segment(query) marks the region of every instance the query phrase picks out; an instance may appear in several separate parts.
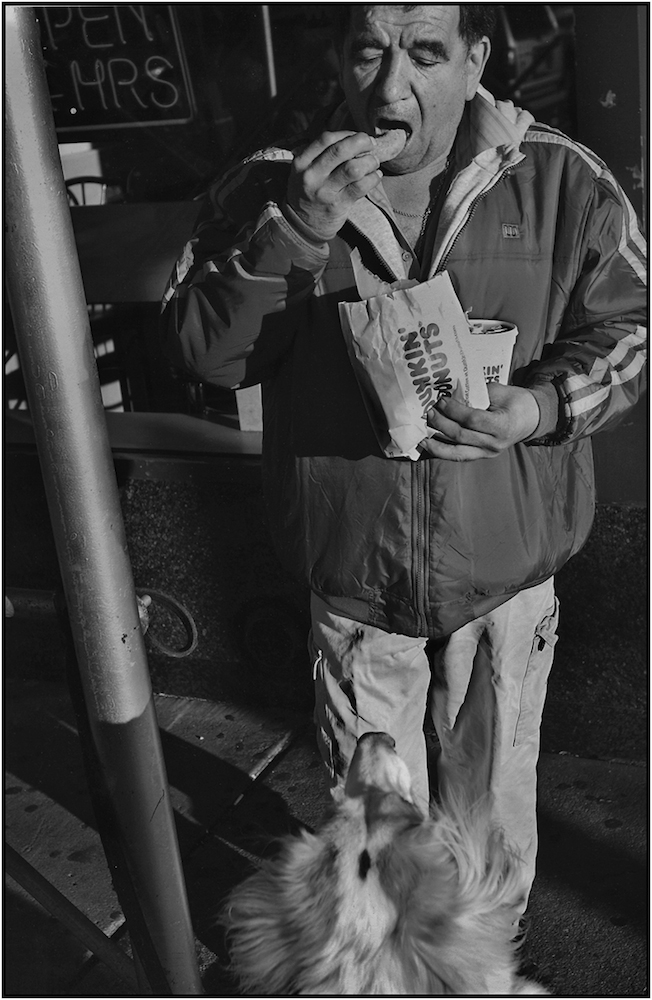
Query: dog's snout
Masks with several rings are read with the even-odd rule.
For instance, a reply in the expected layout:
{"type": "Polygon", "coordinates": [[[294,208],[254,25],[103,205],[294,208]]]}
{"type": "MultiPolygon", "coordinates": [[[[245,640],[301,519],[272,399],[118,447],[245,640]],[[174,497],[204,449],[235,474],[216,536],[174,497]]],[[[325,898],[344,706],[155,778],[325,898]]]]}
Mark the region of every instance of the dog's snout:
{"type": "Polygon", "coordinates": [[[362,744],[371,744],[375,745],[380,744],[385,746],[392,750],[395,750],[396,744],[394,739],[388,734],[384,732],[368,732],[359,737],[357,744],[358,748],[362,744]]]}
{"type": "Polygon", "coordinates": [[[410,776],[406,765],[396,752],[395,741],[389,734],[382,732],[369,732],[360,737],[348,771],[345,787],[345,792],[348,797],[355,798],[366,795],[372,789],[385,793],[394,792],[407,801],[412,801],[410,776]]]}

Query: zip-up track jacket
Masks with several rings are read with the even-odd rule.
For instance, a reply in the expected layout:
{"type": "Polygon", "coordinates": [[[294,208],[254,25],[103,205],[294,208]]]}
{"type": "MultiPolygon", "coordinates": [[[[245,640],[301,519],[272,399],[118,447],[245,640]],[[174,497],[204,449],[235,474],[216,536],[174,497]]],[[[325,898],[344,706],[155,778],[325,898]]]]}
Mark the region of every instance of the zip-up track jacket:
{"type": "MultiPolygon", "coordinates": [[[[233,170],[211,191],[206,213],[178,262],[164,301],[162,330],[171,362],[203,381],[230,388],[262,382],[264,413],[263,469],[271,530],[281,562],[340,613],[394,632],[440,638],[556,572],[585,543],[593,519],[594,491],[590,435],[616,423],[641,392],[645,354],[644,244],[631,206],[608,169],[593,153],[507,103],[497,105],[483,89],[466,108],[455,149],[457,172],[443,207],[430,268],[420,272],[381,189],[356,204],[346,224],[329,244],[313,242],[296,228],[284,203],[292,152],[278,147],[263,151],[233,170]],[[423,456],[418,462],[382,456],[342,336],[336,304],[358,298],[349,259],[356,247],[366,268],[385,281],[448,270],[463,308],[473,317],[506,320],[519,328],[510,381],[533,389],[542,415],[534,437],[493,458],[458,464],[423,456]]],[[[330,127],[347,127],[342,113],[330,127]]]]}

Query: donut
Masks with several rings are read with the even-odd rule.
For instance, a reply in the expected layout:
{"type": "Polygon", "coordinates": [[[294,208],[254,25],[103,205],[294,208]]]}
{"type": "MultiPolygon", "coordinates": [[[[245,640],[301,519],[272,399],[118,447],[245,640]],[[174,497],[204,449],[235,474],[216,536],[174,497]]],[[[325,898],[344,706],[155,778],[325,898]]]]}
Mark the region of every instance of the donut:
{"type": "Polygon", "coordinates": [[[390,129],[376,136],[376,154],[381,163],[393,160],[401,153],[407,142],[407,133],[403,128],[397,129],[390,129]]]}

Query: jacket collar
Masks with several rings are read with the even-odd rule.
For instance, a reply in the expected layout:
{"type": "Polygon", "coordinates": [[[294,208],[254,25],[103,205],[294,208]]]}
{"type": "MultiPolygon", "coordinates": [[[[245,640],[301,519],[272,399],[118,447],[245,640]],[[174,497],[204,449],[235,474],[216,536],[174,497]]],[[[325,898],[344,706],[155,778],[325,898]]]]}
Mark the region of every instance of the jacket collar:
{"type": "Polygon", "coordinates": [[[520,145],[528,128],[534,119],[531,113],[517,107],[510,101],[496,101],[484,87],[480,86],[474,98],[469,102],[458,131],[456,149],[458,162],[460,169],[482,154],[493,151],[502,161],[518,153],[520,145]]]}

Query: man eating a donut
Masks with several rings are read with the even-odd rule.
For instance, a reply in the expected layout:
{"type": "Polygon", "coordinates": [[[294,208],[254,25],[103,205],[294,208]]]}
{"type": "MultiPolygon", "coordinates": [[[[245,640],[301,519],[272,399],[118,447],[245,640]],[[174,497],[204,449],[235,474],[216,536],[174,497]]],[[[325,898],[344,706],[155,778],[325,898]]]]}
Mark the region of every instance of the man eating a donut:
{"type": "Polygon", "coordinates": [[[359,735],[370,730],[388,732],[410,770],[414,798],[426,809],[434,786],[474,803],[482,797],[523,861],[523,911],[534,875],[537,839],[535,808],[539,729],[559,616],[552,578],[587,539],[595,506],[590,435],[614,424],[635,402],[642,388],[645,357],[644,245],[633,211],[609,169],[590,151],[480,87],[494,19],[492,5],[336,4],[334,35],[345,102],[295,149],[280,145],[260,151],[232,170],[212,190],[196,233],[182,254],[164,300],[163,329],[169,358],[200,381],[231,388],[262,383],[264,414],[263,472],[270,532],[282,563],[311,590],[311,648],[318,742],[333,786],[343,781],[359,735]],[[472,317],[511,323],[518,331],[508,385],[489,384],[490,409],[476,410],[453,398],[440,398],[427,417],[437,435],[422,442],[419,460],[386,458],[376,439],[363,390],[356,380],[342,335],[337,303],[358,300],[352,259],[379,282],[428,279],[446,270],[464,310],[472,317]],[[423,721],[437,735],[437,753],[428,761],[423,721]]]}

